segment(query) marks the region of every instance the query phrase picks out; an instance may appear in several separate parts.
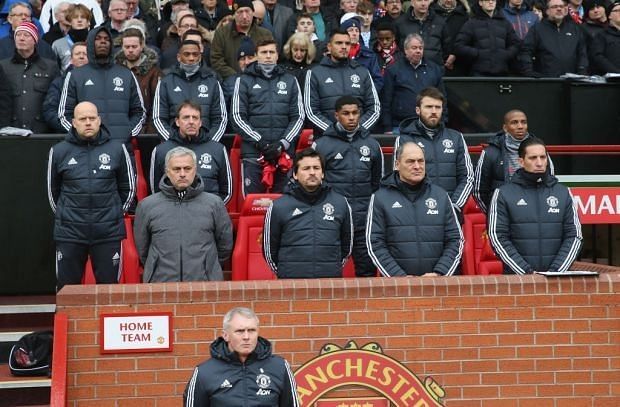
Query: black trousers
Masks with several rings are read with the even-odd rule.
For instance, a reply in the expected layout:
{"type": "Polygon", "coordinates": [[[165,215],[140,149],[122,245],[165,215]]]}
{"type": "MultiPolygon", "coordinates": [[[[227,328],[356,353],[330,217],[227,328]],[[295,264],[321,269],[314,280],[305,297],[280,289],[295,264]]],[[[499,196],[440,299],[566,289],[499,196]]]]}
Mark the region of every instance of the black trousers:
{"type": "Polygon", "coordinates": [[[68,284],[81,284],[84,273],[87,260],[90,255],[94,275],[97,283],[108,284],[118,283],[120,275],[122,255],[121,250],[121,241],[91,245],[65,242],[56,242],[56,260],[57,290],[68,284]]]}
{"type": "Polygon", "coordinates": [[[354,232],[352,255],[355,267],[355,272],[357,277],[375,277],[377,274],[376,267],[369,256],[366,244],[365,228],[355,227],[354,232]]]}

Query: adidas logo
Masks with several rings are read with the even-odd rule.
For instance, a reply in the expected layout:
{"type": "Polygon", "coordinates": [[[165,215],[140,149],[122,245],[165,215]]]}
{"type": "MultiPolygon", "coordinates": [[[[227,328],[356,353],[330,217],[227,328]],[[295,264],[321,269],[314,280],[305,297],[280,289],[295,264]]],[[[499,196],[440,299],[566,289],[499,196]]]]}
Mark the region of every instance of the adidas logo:
{"type": "Polygon", "coordinates": [[[113,255],[112,259],[115,260],[119,260],[120,258],[120,256],[118,252],[117,252],[113,255]]]}
{"type": "Polygon", "coordinates": [[[342,157],[341,153],[337,153],[337,155],[333,158],[337,160],[341,160],[343,159],[343,155],[342,157]]]}
{"type": "Polygon", "coordinates": [[[177,92],[182,92],[181,88],[178,86],[172,91],[177,92]]]}
{"type": "Polygon", "coordinates": [[[334,82],[329,76],[325,81],[325,83],[332,83],[334,82]]]}
{"type": "Polygon", "coordinates": [[[232,388],[232,386],[230,382],[226,379],[225,379],[220,386],[220,388],[232,388]]]}
{"type": "Polygon", "coordinates": [[[68,165],[75,165],[79,163],[75,160],[76,159],[72,157],[68,162],[68,165]]]}
{"type": "Polygon", "coordinates": [[[526,201],[523,198],[519,200],[516,205],[519,206],[526,206],[528,205],[526,201]]]}
{"type": "Polygon", "coordinates": [[[261,89],[261,86],[259,84],[255,84],[253,87],[253,89],[261,89]]]}
{"type": "Polygon", "coordinates": [[[91,79],[89,79],[85,82],[84,86],[93,86],[94,84],[91,79]]]}
{"type": "Polygon", "coordinates": [[[393,203],[392,208],[402,208],[402,205],[397,201],[393,203]]]}
{"type": "Polygon", "coordinates": [[[297,208],[293,211],[292,216],[297,216],[302,214],[302,211],[297,208]]]}

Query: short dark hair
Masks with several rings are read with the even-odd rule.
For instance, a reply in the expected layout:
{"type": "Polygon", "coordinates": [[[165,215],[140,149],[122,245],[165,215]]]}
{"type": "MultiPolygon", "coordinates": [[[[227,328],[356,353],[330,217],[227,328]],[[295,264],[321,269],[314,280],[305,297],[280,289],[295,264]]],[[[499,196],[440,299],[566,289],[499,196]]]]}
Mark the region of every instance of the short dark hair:
{"type": "Polygon", "coordinates": [[[121,37],[121,44],[123,39],[130,37],[135,37],[139,38],[141,44],[143,45],[145,40],[143,34],[139,29],[135,28],[129,28],[122,32],[121,37]]]}
{"type": "Polygon", "coordinates": [[[180,103],[176,110],[176,117],[179,117],[180,113],[180,112],[183,108],[188,107],[192,108],[195,110],[199,111],[202,116],[202,112],[201,105],[194,101],[189,99],[187,99],[180,103]]]}
{"type": "Polygon", "coordinates": [[[197,35],[201,37],[202,40],[203,36],[202,32],[196,29],[190,29],[186,31],[185,31],[182,36],[182,41],[185,41],[186,37],[190,35],[197,35]]]}
{"type": "Polygon", "coordinates": [[[446,103],[446,99],[442,92],[438,89],[434,87],[428,87],[424,89],[417,95],[416,100],[416,106],[421,106],[421,102],[424,97],[427,97],[438,100],[441,100],[444,107],[446,103]]]}
{"type": "Polygon", "coordinates": [[[545,149],[545,153],[547,152],[546,145],[542,139],[532,136],[530,136],[526,138],[520,143],[518,150],[518,155],[521,159],[525,158],[526,153],[526,149],[530,146],[535,145],[542,145],[545,149]]]}
{"type": "Polygon", "coordinates": [[[261,47],[269,45],[276,45],[276,49],[278,48],[276,40],[272,38],[264,38],[258,41],[257,42],[255,48],[257,53],[259,51],[257,50],[261,47]]]}
{"type": "Polygon", "coordinates": [[[308,147],[299,152],[297,152],[294,160],[293,167],[293,173],[296,174],[299,166],[299,162],[304,158],[308,157],[315,158],[319,158],[321,166],[323,172],[325,167],[325,162],[323,156],[318,152],[312,148],[308,147]]]}
{"type": "Polygon", "coordinates": [[[179,47],[178,53],[179,52],[180,52],[183,46],[188,45],[194,45],[200,48],[201,44],[198,43],[198,42],[191,40],[183,40],[179,47]]]}
{"type": "Polygon", "coordinates": [[[376,25],[375,30],[378,34],[379,31],[389,31],[396,35],[396,29],[393,23],[388,21],[381,21],[376,25]]]}
{"type": "Polygon", "coordinates": [[[296,18],[296,24],[303,18],[307,18],[313,20],[314,23],[314,21],[311,14],[306,12],[302,12],[298,14],[296,18]]]}
{"type": "Polygon", "coordinates": [[[354,104],[358,106],[358,108],[361,108],[361,104],[360,100],[356,97],[351,95],[345,95],[337,99],[337,100],[335,104],[335,111],[340,111],[344,105],[350,105],[354,104]]]}
{"type": "Polygon", "coordinates": [[[329,42],[331,42],[336,35],[344,35],[349,36],[349,35],[348,31],[345,30],[338,27],[338,28],[335,29],[331,31],[329,38],[329,42]]]}

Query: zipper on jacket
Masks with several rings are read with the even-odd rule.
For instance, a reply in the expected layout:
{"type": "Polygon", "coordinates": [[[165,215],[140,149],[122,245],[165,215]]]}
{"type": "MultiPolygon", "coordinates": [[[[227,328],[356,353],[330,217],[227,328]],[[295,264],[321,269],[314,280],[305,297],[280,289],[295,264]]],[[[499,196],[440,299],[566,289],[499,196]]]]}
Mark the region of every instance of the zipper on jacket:
{"type": "MultiPolygon", "coordinates": [[[[91,166],[91,158],[93,151],[92,145],[89,141],[87,144],[87,154],[88,160],[87,158],[88,171],[89,177],[88,175],[89,207],[89,216],[91,216],[93,211],[92,204],[93,197],[92,190],[92,179],[94,175],[96,170],[91,166]]],[[[89,220],[88,225],[88,243],[91,244],[93,222],[89,220]]]]}
{"type": "MultiPolygon", "coordinates": [[[[179,280],[180,282],[184,281],[183,278],[183,250],[182,243],[184,240],[182,234],[183,232],[181,227],[180,232],[181,236],[179,236],[179,264],[180,276],[179,280]]],[[[177,202],[179,206],[178,216],[181,217],[183,198],[179,197],[178,196],[177,201],[177,202]]],[[[181,224],[181,222],[178,223],[181,224]]]]}

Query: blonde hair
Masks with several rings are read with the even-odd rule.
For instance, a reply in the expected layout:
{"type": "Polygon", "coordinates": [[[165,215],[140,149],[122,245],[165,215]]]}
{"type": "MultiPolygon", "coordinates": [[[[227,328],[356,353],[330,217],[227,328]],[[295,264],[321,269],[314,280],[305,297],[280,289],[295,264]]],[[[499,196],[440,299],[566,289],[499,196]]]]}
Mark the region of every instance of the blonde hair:
{"type": "Polygon", "coordinates": [[[295,45],[301,46],[306,48],[306,52],[305,63],[309,65],[314,59],[316,55],[316,48],[306,33],[294,33],[288,40],[284,46],[283,49],[284,54],[287,59],[292,61],[292,47],[295,45]]]}

